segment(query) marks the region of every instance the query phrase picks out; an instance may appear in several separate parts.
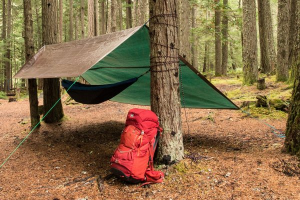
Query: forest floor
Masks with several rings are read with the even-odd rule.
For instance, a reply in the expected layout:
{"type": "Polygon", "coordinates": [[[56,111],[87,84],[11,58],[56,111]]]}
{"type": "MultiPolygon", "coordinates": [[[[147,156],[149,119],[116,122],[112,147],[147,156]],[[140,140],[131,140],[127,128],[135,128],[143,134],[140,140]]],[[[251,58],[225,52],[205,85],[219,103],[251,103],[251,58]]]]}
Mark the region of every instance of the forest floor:
{"type": "MultiPolygon", "coordinates": [[[[265,109],[257,111],[254,107],[250,112],[255,112],[256,118],[250,117],[240,111],[232,110],[218,110],[182,109],[182,115],[185,151],[185,159],[178,163],[171,166],[156,166],[166,174],[163,184],[154,184],[145,188],[134,185],[127,184],[115,178],[105,179],[109,173],[110,165],[109,161],[118,143],[128,110],[134,107],[149,108],[147,107],[123,104],[109,101],[98,105],[63,104],[66,117],[61,123],[49,124],[43,123],[39,129],[31,134],[10,159],[0,170],[0,199],[7,200],[25,199],[36,200],[82,200],[113,199],[218,199],[283,199],[287,200],[300,199],[300,178],[299,159],[283,152],[284,139],[277,137],[267,123],[284,133],[286,127],[287,113],[265,109]]],[[[28,97],[16,102],[0,99],[0,165],[30,131],[28,97]]],[[[267,81],[268,90],[259,91],[253,86],[246,86],[242,87],[240,82],[224,78],[213,80],[217,87],[228,95],[238,105],[247,100],[253,100],[257,94],[263,94],[273,98],[276,92],[278,97],[288,99],[292,90],[288,85],[267,81]]]]}

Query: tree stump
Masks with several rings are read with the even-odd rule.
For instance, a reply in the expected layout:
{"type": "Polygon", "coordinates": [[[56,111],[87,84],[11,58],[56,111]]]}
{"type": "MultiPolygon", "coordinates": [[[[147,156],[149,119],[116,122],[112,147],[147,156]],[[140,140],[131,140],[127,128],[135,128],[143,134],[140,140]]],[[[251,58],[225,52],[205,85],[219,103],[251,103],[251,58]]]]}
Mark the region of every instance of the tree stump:
{"type": "Polygon", "coordinates": [[[262,90],[266,89],[266,87],[265,78],[260,78],[262,79],[258,79],[257,82],[257,89],[262,90]]]}
{"type": "Polygon", "coordinates": [[[266,96],[258,95],[257,97],[256,95],[257,102],[256,103],[256,107],[266,107],[270,108],[269,103],[266,96]]]}

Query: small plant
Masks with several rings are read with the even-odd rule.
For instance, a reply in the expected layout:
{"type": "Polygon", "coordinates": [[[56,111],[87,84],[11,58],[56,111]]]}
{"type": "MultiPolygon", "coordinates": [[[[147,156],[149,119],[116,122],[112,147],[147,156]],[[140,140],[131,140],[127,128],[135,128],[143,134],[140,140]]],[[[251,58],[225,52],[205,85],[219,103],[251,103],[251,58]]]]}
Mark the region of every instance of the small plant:
{"type": "Polygon", "coordinates": [[[2,91],[0,91],[0,99],[7,99],[6,93],[2,91]]]}

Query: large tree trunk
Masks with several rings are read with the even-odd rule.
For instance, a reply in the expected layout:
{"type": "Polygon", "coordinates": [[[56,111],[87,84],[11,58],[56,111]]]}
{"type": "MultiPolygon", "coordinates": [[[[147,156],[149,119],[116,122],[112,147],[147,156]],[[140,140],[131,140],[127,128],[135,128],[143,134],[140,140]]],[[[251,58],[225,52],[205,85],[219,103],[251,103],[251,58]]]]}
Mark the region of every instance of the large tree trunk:
{"type": "MultiPolygon", "coordinates": [[[[27,62],[34,54],[34,50],[33,31],[32,10],[31,5],[31,0],[23,0],[24,12],[24,22],[25,28],[24,27],[25,52],[25,56],[27,62]]],[[[37,88],[37,84],[36,79],[30,79],[29,78],[28,83],[29,100],[30,106],[31,126],[32,128],[36,126],[39,122],[40,121],[40,117],[38,111],[38,103],[37,88]]]]}
{"type": "Polygon", "coordinates": [[[74,39],[73,35],[74,35],[73,31],[74,33],[73,28],[73,16],[74,18],[73,13],[73,0],[69,0],[69,8],[70,6],[69,10],[70,8],[69,19],[69,41],[71,41],[74,39]]]}
{"type": "Polygon", "coordinates": [[[10,51],[11,45],[11,35],[12,29],[11,24],[12,20],[11,9],[12,3],[11,5],[11,0],[8,0],[7,3],[7,23],[6,48],[5,59],[6,57],[5,66],[5,80],[4,84],[5,92],[10,92],[12,80],[11,71],[11,49],[10,51]]]}
{"type": "Polygon", "coordinates": [[[176,161],[182,160],[184,155],[183,138],[181,128],[181,109],[179,89],[179,60],[178,56],[179,52],[178,50],[179,46],[178,39],[176,11],[176,0],[165,1],[163,0],[150,0],[150,26],[149,26],[151,50],[150,56],[151,74],[151,108],[159,117],[160,123],[164,130],[159,142],[158,155],[158,160],[166,164],[170,164],[176,161]],[[165,17],[157,17],[164,14],[169,14],[165,17]]]}
{"type": "Polygon", "coordinates": [[[220,5],[220,0],[215,0],[215,75],[218,76],[222,75],[222,54],[221,29],[221,14],[220,5]]]}
{"type": "Polygon", "coordinates": [[[223,36],[222,43],[222,68],[221,66],[222,75],[227,75],[228,57],[228,0],[223,0],[222,24],[222,38],[223,36]]]}
{"type": "Polygon", "coordinates": [[[85,27],[84,23],[85,13],[85,0],[81,0],[81,6],[80,11],[81,9],[80,13],[81,19],[81,38],[84,38],[85,36],[85,27]]]}
{"type": "Polygon", "coordinates": [[[127,28],[132,28],[132,0],[127,0],[126,7],[126,28],[129,29],[127,28]]]}
{"type": "Polygon", "coordinates": [[[295,41],[297,40],[297,34],[300,34],[297,29],[300,25],[300,1],[296,0],[291,0],[291,5],[290,20],[289,39],[289,66],[291,69],[291,71],[290,82],[294,82],[296,74],[297,62],[300,62],[300,60],[298,60],[297,49],[299,49],[299,42],[295,41]]]}
{"type": "Polygon", "coordinates": [[[278,44],[277,53],[277,67],[276,80],[279,81],[287,81],[289,76],[288,68],[289,50],[289,24],[290,12],[289,14],[290,8],[290,0],[278,0],[278,29],[277,46],[278,44]]]}
{"type": "Polygon", "coordinates": [[[296,6],[295,15],[296,19],[295,20],[296,25],[294,29],[295,33],[295,38],[293,46],[293,61],[292,66],[294,66],[294,72],[295,76],[294,87],[292,95],[288,118],[287,123],[286,133],[285,146],[288,151],[294,154],[297,154],[300,159],[300,2],[299,1],[298,3],[293,5],[296,6]]]}
{"type": "Polygon", "coordinates": [[[244,84],[250,85],[255,83],[257,79],[258,75],[257,56],[257,39],[256,18],[256,6],[255,1],[251,0],[243,0],[243,62],[244,66],[243,70],[244,78],[244,84]]]}
{"type": "MultiPolygon", "coordinates": [[[[46,0],[42,0],[42,8],[43,40],[45,45],[54,44],[58,42],[58,30],[57,21],[58,23],[57,14],[57,1],[46,0]]],[[[56,79],[44,79],[44,84],[43,88],[44,96],[43,101],[44,99],[44,112],[48,112],[52,107],[60,98],[60,86],[59,79],[55,78],[56,79]]],[[[49,114],[45,118],[45,122],[50,123],[54,122],[58,122],[63,116],[63,110],[61,101],[59,101],[49,114]]]]}
{"type": "Polygon", "coordinates": [[[273,72],[276,66],[276,55],[274,41],[272,22],[271,9],[270,4],[270,0],[258,0],[259,26],[260,47],[261,51],[260,50],[261,58],[261,72],[264,73],[269,73],[273,72]]]}
{"type": "Polygon", "coordinates": [[[88,37],[92,37],[95,35],[94,18],[94,0],[88,0],[88,37]]]}

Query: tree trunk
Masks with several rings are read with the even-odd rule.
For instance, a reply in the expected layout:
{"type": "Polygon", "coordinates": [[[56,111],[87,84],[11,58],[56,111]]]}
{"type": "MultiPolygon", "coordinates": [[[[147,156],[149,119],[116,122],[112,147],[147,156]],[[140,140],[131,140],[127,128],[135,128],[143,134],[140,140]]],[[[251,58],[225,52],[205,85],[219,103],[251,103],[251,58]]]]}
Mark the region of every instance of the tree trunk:
{"type": "Polygon", "coordinates": [[[289,152],[293,154],[297,154],[300,159],[300,3],[298,0],[296,7],[295,15],[296,19],[296,26],[294,30],[296,36],[294,41],[293,56],[295,59],[292,65],[293,67],[294,65],[294,72],[295,76],[294,85],[289,111],[289,116],[288,116],[286,132],[285,146],[288,151],[289,152]]]}
{"type": "Polygon", "coordinates": [[[118,26],[119,30],[123,30],[123,15],[122,4],[122,0],[117,0],[118,6],[118,10],[117,8],[118,12],[119,15],[118,16],[118,26]]]}
{"type": "Polygon", "coordinates": [[[262,73],[271,73],[274,71],[276,64],[275,65],[276,57],[275,48],[274,44],[274,40],[272,22],[270,0],[258,0],[259,27],[260,49],[261,58],[260,64],[262,73]]]}
{"type": "Polygon", "coordinates": [[[184,0],[180,0],[180,5],[178,6],[179,10],[179,28],[180,32],[179,37],[179,43],[180,45],[179,52],[180,50],[179,54],[185,58],[188,62],[192,63],[191,54],[190,50],[191,52],[190,37],[190,29],[189,16],[190,18],[189,12],[186,11],[190,9],[189,1],[184,0]]]}
{"type": "Polygon", "coordinates": [[[202,72],[205,73],[207,70],[208,72],[209,66],[209,58],[208,60],[209,54],[209,50],[208,41],[205,42],[205,46],[204,61],[203,68],[202,72]]]}
{"type": "Polygon", "coordinates": [[[192,60],[192,64],[194,68],[198,69],[198,62],[197,55],[198,57],[197,53],[198,55],[197,48],[197,40],[195,34],[195,30],[194,30],[196,27],[196,9],[195,5],[192,5],[192,44],[191,46],[192,58],[193,56],[192,60]]]}
{"type": "Polygon", "coordinates": [[[63,0],[59,0],[59,42],[63,42],[63,0]]]}
{"type": "Polygon", "coordinates": [[[78,24],[79,18],[77,13],[75,10],[76,15],[75,13],[75,28],[74,26],[75,32],[75,40],[78,40],[78,34],[79,30],[77,29],[79,29],[78,24]]]}
{"type": "Polygon", "coordinates": [[[132,0],[127,0],[126,9],[126,28],[129,29],[127,28],[132,28],[132,0]]]}
{"type": "MultiPolygon", "coordinates": [[[[31,0],[23,0],[24,12],[24,21],[25,29],[24,27],[25,33],[24,39],[25,41],[25,56],[27,62],[34,54],[34,50],[33,31],[32,10],[31,5],[31,0]]],[[[28,83],[29,100],[30,106],[31,126],[32,128],[36,126],[39,122],[40,121],[40,117],[38,111],[38,103],[37,88],[37,84],[36,79],[30,79],[29,78],[28,83]]]]}
{"type": "Polygon", "coordinates": [[[235,59],[233,48],[234,49],[233,43],[230,43],[230,55],[232,62],[232,70],[234,70],[235,71],[237,67],[236,61],[236,57],[235,59]]]}
{"type": "Polygon", "coordinates": [[[94,18],[94,0],[88,0],[88,37],[92,37],[95,35],[94,18]]]}
{"type": "MultiPolygon", "coordinates": [[[[51,109],[53,105],[55,105],[51,112],[44,118],[46,123],[58,122],[63,116],[63,112],[62,105],[61,101],[58,101],[60,98],[60,86],[59,79],[55,78],[56,79],[44,79],[43,94],[44,92],[44,111],[47,112],[51,109]],[[57,100],[58,102],[55,106],[57,100]]],[[[43,0],[42,3],[42,9],[43,39],[45,45],[54,44],[58,42],[57,18],[57,1],[43,0]]]]}
{"type": "Polygon", "coordinates": [[[85,11],[85,0],[81,0],[81,13],[80,11],[81,15],[80,13],[81,19],[81,38],[83,39],[85,36],[85,27],[84,23],[85,11]]]}
{"type": "MultiPolygon", "coordinates": [[[[6,39],[6,2],[7,1],[3,0],[2,5],[2,29],[1,38],[5,45],[6,39]]],[[[4,88],[5,82],[5,74],[4,70],[2,74],[1,72],[1,77],[3,81],[2,83],[1,81],[1,85],[0,90],[5,90],[5,86],[4,88]]],[[[1,69],[3,65],[4,66],[5,66],[5,62],[3,61],[1,61],[1,69]]]]}
{"type": "Polygon", "coordinates": [[[296,77],[295,79],[293,92],[291,101],[287,123],[286,133],[285,146],[288,151],[289,152],[293,154],[297,154],[300,159],[300,91],[300,66],[299,61],[296,70],[296,77]]]}
{"type": "Polygon", "coordinates": [[[134,3],[134,21],[133,19],[134,23],[134,26],[138,26],[139,18],[139,1],[141,0],[135,0],[134,3]]]}
{"type": "Polygon", "coordinates": [[[215,76],[221,76],[222,74],[222,50],[221,33],[221,15],[220,4],[220,0],[215,0],[215,76]]]}
{"type": "Polygon", "coordinates": [[[179,88],[179,60],[178,56],[179,52],[177,25],[176,10],[176,0],[165,1],[163,0],[150,0],[150,27],[149,25],[151,52],[150,54],[151,76],[151,108],[159,117],[160,123],[164,130],[159,142],[158,155],[157,157],[159,161],[166,164],[170,164],[183,159],[184,154],[183,139],[181,128],[181,110],[179,88]],[[163,14],[172,14],[172,16],[156,17],[163,14]]]}
{"type": "Polygon", "coordinates": [[[289,66],[291,69],[291,74],[290,79],[289,81],[293,83],[295,79],[296,73],[297,62],[299,62],[297,53],[298,53],[297,49],[299,49],[299,41],[297,41],[297,34],[299,34],[298,32],[298,28],[300,25],[300,1],[295,0],[291,0],[291,5],[290,20],[289,39],[289,66]]]}
{"type": "Polygon", "coordinates": [[[107,29],[106,30],[107,25],[106,27],[107,21],[106,14],[105,9],[106,11],[105,7],[106,9],[106,1],[104,0],[102,0],[101,5],[101,34],[105,34],[107,29]]]}
{"type": "Polygon", "coordinates": [[[36,24],[37,24],[36,28],[37,32],[36,32],[38,40],[37,38],[37,47],[36,45],[37,50],[41,48],[42,46],[42,34],[41,30],[40,17],[39,13],[40,9],[39,10],[38,1],[40,0],[35,0],[35,6],[36,20],[36,24]]]}
{"type": "Polygon", "coordinates": [[[287,81],[289,76],[288,68],[289,50],[289,31],[290,5],[290,0],[278,0],[278,29],[277,46],[278,44],[277,53],[277,67],[276,80],[279,81],[287,81]]]}
{"type": "Polygon", "coordinates": [[[244,84],[249,85],[250,85],[254,84],[257,80],[258,75],[257,58],[257,39],[256,18],[256,6],[255,1],[251,0],[243,0],[243,61],[244,69],[243,67],[244,80],[244,84]]]}
{"type": "Polygon", "coordinates": [[[95,6],[95,11],[94,9],[95,17],[94,21],[95,23],[95,36],[99,36],[100,35],[100,31],[99,16],[99,1],[97,0],[95,2],[94,0],[95,6]]]}
{"type": "Polygon", "coordinates": [[[139,11],[140,10],[139,25],[143,25],[146,21],[147,7],[147,0],[141,0],[140,3],[140,7],[139,11]]]}
{"type": "Polygon", "coordinates": [[[223,0],[222,24],[222,38],[223,36],[222,43],[222,65],[221,67],[222,75],[226,76],[227,75],[228,57],[228,0],[223,0]]]}
{"type": "Polygon", "coordinates": [[[12,21],[11,8],[12,4],[11,0],[8,0],[7,3],[7,29],[6,44],[6,48],[5,59],[6,57],[5,66],[5,80],[4,84],[5,92],[10,92],[12,80],[11,71],[12,71],[11,66],[11,49],[10,51],[11,45],[11,41],[12,27],[11,25],[12,21]]]}
{"type": "Polygon", "coordinates": [[[74,18],[73,13],[73,0],[69,0],[70,13],[69,14],[69,41],[71,41],[74,39],[73,35],[74,35],[73,31],[74,33],[73,28],[73,16],[74,18]]]}
{"type": "Polygon", "coordinates": [[[115,32],[117,27],[116,16],[116,1],[118,0],[111,0],[111,32],[115,32]]]}

